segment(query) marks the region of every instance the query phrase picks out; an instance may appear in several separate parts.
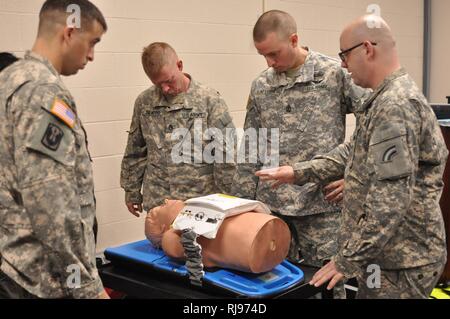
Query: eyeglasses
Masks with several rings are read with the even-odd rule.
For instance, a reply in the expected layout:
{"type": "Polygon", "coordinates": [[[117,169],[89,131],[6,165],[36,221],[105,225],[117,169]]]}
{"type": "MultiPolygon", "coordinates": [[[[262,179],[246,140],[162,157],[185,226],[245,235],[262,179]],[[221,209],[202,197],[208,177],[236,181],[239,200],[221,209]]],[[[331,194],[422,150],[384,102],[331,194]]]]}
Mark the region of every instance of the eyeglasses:
{"type": "MultiPolygon", "coordinates": [[[[348,49],[342,51],[338,53],[339,56],[343,63],[346,59],[346,55],[353,50],[363,45],[364,45],[365,42],[362,42],[348,49]]],[[[377,46],[377,43],[371,42],[370,43],[375,46],[376,44],[377,46]]]]}

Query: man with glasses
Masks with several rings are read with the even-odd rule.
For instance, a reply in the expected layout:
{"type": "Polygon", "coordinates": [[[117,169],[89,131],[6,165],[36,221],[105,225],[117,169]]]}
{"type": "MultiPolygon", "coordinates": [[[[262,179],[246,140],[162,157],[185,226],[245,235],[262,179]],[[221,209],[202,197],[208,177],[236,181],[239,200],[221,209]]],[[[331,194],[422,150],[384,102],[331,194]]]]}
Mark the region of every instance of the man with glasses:
{"type": "Polygon", "coordinates": [[[293,183],[301,185],[310,182],[325,182],[341,176],[345,173],[345,194],[343,204],[343,220],[339,235],[339,250],[332,260],[315,275],[310,284],[319,286],[329,281],[328,290],[344,278],[356,277],[358,281],[358,298],[420,298],[427,299],[442,273],[446,259],[446,247],[444,225],[439,205],[443,184],[442,177],[448,153],[436,118],[430,106],[412,79],[400,65],[395,40],[389,27],[383,19],[377,16],[364,16],[347,26],[341,36],[341,47],[348,49],[341,51],[342,65],[350,71],[356,84],[375,90],[362,107],[356,131],[350,143],[341,146],[324,156],[318,156],[311,161],[277,169],[256,173],[264,180],[276,179],[278,183],[293,183]]]}
{"type": "MultiPolygon", "coordinates": [[[[340,57],[341,61],[345,63],[347,54],[348,54],[353,50],[362,46],[366,44],[363,42],[360,43],[348,49],[342,51],[338,53],[339,57],[340,57]]],[[[371,42],[371,45],[376,46],[377,44],[373,42],[371,42]]]]}
{"type": "MultiPolygon", "coordinates": [[[[296,23],[293,17],[282,11],[274,10],[264,13],[258,20],[253,31],[254,44],[259,54],[265,57],[269,68],[265,71],[253,82],[247,107],[245,129],[275,128],[279,129],[279,160],[282,165],[291,165],[300,161],[310,160],[315,155],[329,151],[345,141],[346,114],[354,112],[363,95],[364,91],[353,84],[348,73],[341,68],[338,61],[304,47],[300,47],[296,23]]],[[[261,157],[256,164],[251,163],[248,154],[244,164],[239,164],[233,183],[232,192],[236,196],[259,200],[269,205],[272,211],[290,225],[293,240],[290,249],[289,257],[297,261],[302,259],[307,264],[320,267],[337,252],[336,236],[340,220],[340,208],[336,203],[342,199],[343,182],[341,181],[327,185],[324,196],[323,189],[326,184],[312,183],[303,186],[287,185],[274,191],[268,183],[259,183],[255,174],[263,165],[261,157]]]]}

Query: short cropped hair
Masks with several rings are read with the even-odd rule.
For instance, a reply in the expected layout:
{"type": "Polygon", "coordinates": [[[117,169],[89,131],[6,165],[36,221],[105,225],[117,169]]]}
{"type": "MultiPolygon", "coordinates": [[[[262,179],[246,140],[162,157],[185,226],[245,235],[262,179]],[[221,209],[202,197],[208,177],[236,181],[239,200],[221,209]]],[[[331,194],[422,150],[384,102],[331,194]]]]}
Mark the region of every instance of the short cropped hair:
{"type": "Polygon", "coordinates": [[[151,44],[144,48],[142,55],[142,64],[145,72],[149,78],[151,78],[159,74],[162,68],[177,59],[177,55],[175,51],[169,44],[162,42],[156,42],[151,44]]]}
{"type": "Polygon", "coordinates": [[[19,60],[16,56],[8,52],[0,52],[0,72],[7,67],[15,62],[19,60]]]}
{"type": "Polygon", "coordinates": [[[81,15],[81,24],[83,28],[89,29],[89,28],[95,20],[102,26],[104,31],[107,32],[107,23],[102,13],[93,3],[88,0],[46,0],[41,9],[39,15],[39,25],[38,34],[42,35],[50,30],[55,23],[65,24],[67,18],[71,13],[69,6],[74,5],[79,6],[81,15]]]}
{"type": "Polygon", "coordinates": [[[289,14],[283,11],[277,10],[272,10],[266,12],[259,18],[254,27],[253,32],[253,38],[255,42],[260,42],[264,41],[269,33],[273,32],[277,34],[280,39],[287,39],[293,34],[297,33],[297,25],[295,19],[289,14]]]}

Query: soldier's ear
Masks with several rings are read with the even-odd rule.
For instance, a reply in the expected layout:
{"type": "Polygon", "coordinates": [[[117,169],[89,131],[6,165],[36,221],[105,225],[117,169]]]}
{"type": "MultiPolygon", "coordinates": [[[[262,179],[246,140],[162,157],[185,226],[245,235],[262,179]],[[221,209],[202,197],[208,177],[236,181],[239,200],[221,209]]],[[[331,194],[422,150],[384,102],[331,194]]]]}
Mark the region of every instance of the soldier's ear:
{"type": "Polygon", "coordinates": [[[75,31],[73,27],[65,26],[63,30],[63,37],[65,41],[71,41],[71,40],[73,37],[75,31]]]}
{"type": "Polygon", "coordinates": [[[297,47],[299,42],[299,38],[297,33],[292,34],[289,38],[290,43],[294,49],[295,48],[297,47]]]}
{"type": "Polygon", "coordinates": [[[369,41],[365,41],[364,44],[366,57],[370,60],[373,60],[375,57],[376,52],[375,51],[375,46],[371,43],[369,41]]]}
{"type": "Polygon", "coordinates": [[[183,61],[182,60],[178,60],[177,62],[177,66],[180,71],[183,71],[183,61]]]}
{"type": "Polygon", "coordinates": [[[73,42],[76,30],[74,28],[67,26],[66,26],[62,29],[61,34],[63,45],[67,48],[68,46],[69,50],[70,50],[73,42]]]}

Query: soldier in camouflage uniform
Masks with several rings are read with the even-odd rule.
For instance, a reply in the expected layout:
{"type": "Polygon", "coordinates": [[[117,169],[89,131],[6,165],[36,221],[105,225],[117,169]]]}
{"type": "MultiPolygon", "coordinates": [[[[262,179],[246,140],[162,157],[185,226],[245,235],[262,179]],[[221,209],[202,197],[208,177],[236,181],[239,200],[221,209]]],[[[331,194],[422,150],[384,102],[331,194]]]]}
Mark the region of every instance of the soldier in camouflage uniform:
{"type": "Polygon", "coordinates": [[[95,205],[91,159],[88,152],[86,134],[78,116],[74,100],[62,81],[60,75],[73,75],[93,59],[95,45],[106,31],[106,23],[100,11],[87,0],[47,0],[41,9],[38,36],[32,51],[28,51],[24,58],[4,70],[0,75],[0,160],[0,253],[2,258],[0,276],[0,298],[107,298],[95,265],[95,250],[92,229],[95,213],[95,205]],[[81,29],[66,25],[67,9],[70,4],[78,4],[81,10],[81,29]]]}
{"type": "Polygon", "coordinates": [[[136,99],[127,145],[122,163],[121,178],[121,186],[125,191],[125,202],[130,212],[138,217],[142,207],[146,211],[163,204],[166,198],[183,200],[215,193],[229,193],[235,168],[234,159],[227,161],[234,149],[228,142],[235,143],[234,138],[235,129],[225,103],[219,93],[193,80],[191,76],[182,72],[183,64],[172,47],[165,43],[153,43],[143,50],[142,61],[145,72],[155,85],[145,91],[136,99]],[[220,158],[216,161],[207,161],[202,155],[203,150],[214,159],[220,158]],[[215,134],[206,134],[208,129],[216,129],[215,134]],[[216,146],[210,150],[208,154],[208,146],[216,146]],[[143,197],[140,191],[143,187],[143,197]]]}
{"type": "MultiPolygon", "coordinates": [[[[351,113],[362,97],[364,91],[353,84],[349,75],[340,66],[338,61],[308,49],[299,47],[295,20],[285,12],[275,10],[264,13],[254,27],[254,41],[259,53],[266,58],[269,68],[265,71],[253,82],[247,108],[245,128],[279,128],[279,160],[282,165],[292,165],[299,161],[310,160],[314,155],[329,151],[344,142],[346,113],[351,113]]],[[[340,221],[340,206],[327,201],[323,192],[323,185],[312,183],[301,186],[293,185],[284,185],[278,189],[272,189],[270,183],[260,183],[254,173],[264,165],[261,161],[256,164],[249,163],[239,164],[233,182],[232,193],[237,196],[261,201],[267,204],[273,212],[287,222],[290,226],[293,239],[289,254],[290,258],[297,260],[299,250],[304,263],[320,267],[337,252],[336,235],[340,221]]]]}
{"type": "Polygon", "coordinates": [[[329,289],[342,278],[357,277],[359,289],[357,298],[428,298],[444,267],[446,256],[445,232],[439,201],[443,186],[442,176],[448,153],[436,118],[430,106],[411,78],[400,65],[394,38],[389,27],[382,18],[374,16],[364,16],[348,26],[341,35],[341,48],[346,48],[340,54],[344,66],[351,72],[356,84],[375,90],[361,108],[362,115],[351,143],[343,144],[325,156],[317,156],[314,160],[275,170],[257,173],[263,180],[276,179],[280,182],[294,182],[299,185],[310,182],[326,182],[345,174],[345,194],[343,204],[343,219],[339,239],[339,250],[334,259],[316,274],[311,283],[318,286],[330,280],[329,289]]]}

